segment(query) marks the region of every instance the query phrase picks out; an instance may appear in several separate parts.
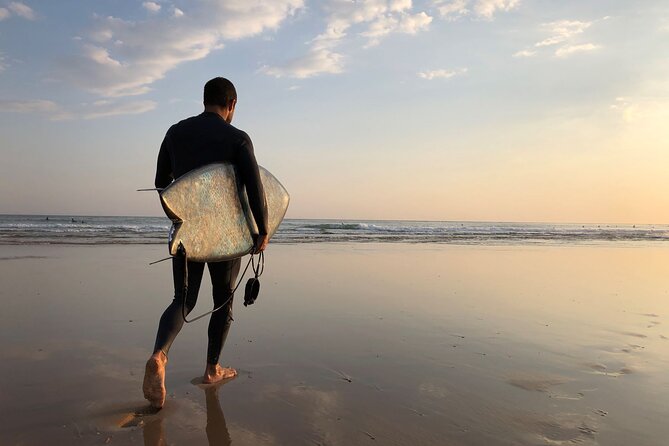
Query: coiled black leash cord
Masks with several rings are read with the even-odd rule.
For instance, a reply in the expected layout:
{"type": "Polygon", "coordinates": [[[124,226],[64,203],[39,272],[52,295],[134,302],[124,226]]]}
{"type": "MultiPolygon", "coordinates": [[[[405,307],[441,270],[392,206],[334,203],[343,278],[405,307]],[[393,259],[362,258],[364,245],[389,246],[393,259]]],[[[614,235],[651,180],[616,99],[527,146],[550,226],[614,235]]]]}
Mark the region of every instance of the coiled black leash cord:
{"type": "Polygon", "coordinates": [[[185,323],[190,323],[196,321],[219,310],[228,304],[233,297],[235,292],[241,283],[250,265],[251,265],[255,275],[255,281],[264,271],[264,252],[260,251],[257,268],[254,259],[254,255],[252,252],[249,260],[246,265],[242,274],[227,300],[222,304],[210,311],[189,320],[187,319],[186,308],[186,302],[188,290],[188,276],[187,255],[185,249],[180,242],[176,254],[183,258],[184,264],[184,268],[182,306],[182,317],[185,323]]]}

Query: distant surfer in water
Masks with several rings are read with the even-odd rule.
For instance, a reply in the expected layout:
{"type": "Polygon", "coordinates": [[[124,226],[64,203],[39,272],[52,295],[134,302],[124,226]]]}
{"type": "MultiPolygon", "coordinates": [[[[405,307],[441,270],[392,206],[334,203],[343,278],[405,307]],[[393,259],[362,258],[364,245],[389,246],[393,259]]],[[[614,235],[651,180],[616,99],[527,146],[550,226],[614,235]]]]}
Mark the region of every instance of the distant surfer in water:
{"type": "MultiPolygon", "coordinates": [[[[251,210],[259,231],[254,243],[254,252],[258,253],[264,250],[268,243],[267,210],[265,196],[251,140],[247,134],[231,125],[237,101],[235,86],[226,78],[218,77],[207,82],[204,87],[204,112],[181,121],[169,128],[161,145],[158,157],[155,184],[156,188],[163,189],[176,179],[194,169],[216,162],[231,162],[236,166],[238,174],[246,189],[251,210]]],[[[207,361],[203,379],[204,384],[214,383],[237,376],[236,369],[219,366],[219,358],[232,321],[232,291],[240,269],[241,258],[233,260],[207,263],[212,282],[214,306],[218,307],[228,301],[225,306],[211,315],[208,330],[207,361]]],[[[156,408],[162,408],[166,397],[165,372],[169,348],[184,324],[182,309],[184,298],[184,260],[180,257],[173,257],[174,299],[164,312],[160,320],[153,353],[146,364],[143,388],[145,398],[156,408]]],[[[185,312],[189,313],[195,306],[204,269],[205,263],[187,261],[187,285],[185,312]]]]}

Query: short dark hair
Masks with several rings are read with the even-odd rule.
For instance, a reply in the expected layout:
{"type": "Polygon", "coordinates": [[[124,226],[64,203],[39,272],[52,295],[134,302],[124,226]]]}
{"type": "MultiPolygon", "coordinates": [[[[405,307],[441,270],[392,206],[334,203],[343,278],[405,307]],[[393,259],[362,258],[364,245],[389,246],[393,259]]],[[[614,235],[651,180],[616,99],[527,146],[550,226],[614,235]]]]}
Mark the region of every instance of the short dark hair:
{"type": "Polygon", "coordinates": [[[222,77],[217,77],[210,80],[205,84],[204,89],[203,101],[204,105],[216,105],[224,107],[228,106],[233,101],[237,100],[237,95],[236,90],[231,81],[222,77]]]}

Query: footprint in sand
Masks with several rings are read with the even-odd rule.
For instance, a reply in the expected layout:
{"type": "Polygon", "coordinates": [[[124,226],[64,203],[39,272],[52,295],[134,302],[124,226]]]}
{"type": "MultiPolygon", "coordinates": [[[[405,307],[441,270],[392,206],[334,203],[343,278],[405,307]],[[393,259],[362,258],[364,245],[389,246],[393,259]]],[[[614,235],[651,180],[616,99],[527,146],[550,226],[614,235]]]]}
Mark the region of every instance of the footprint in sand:
{"type": "Polygon", "coordinates": [[[597,445],[598,419],[590,415],[582,415],[571,413],[565,413],[547,417],[530,416],[518,418],[516,422],[521,430],[528,432],[537,439],[531,444],[571,445],[576,444],[585,446],[589,445],[593,446],[597,445]]]}
{"type": "Polygon", "coordinates": [[[628,366],[625,365],[616,371],[610,370],[608,366],[604,364],[600,363],[587,363],[584,365],[593,371],[590,373],[612,377],[618,377],[630,374],[634,372],[634,370],[628,366]]]}

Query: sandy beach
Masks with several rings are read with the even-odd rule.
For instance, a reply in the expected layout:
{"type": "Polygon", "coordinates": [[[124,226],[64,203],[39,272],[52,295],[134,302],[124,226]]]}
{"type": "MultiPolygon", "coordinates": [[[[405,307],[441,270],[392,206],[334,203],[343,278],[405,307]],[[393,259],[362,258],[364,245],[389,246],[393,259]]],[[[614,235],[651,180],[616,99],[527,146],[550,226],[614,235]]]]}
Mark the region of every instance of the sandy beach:
{"type": "MultiPolygon", "coordinates": [[[[141,391],[142,370],[153,343],[158,318],[172,296],[170,262],[147,266],[166,254],[163,245],[77,246],[3,246],[0,262],[2,288],[0,386],[0,445],[76,444],[393,445],[664,445],[669,434],[669,375],[669,333],[666,317],[669,313],[669,248],[664,244],[607,244],[552,246],[466,246],[423,244],[376,244],[318,243],[272,245],[268,250],[262,292],[255,306],[243,308],[241,294],[235,299],[234,322],[221,361],[240,370],[237,379],[207,391],[197,385],[204,368],[206,322],[187,324],[171,350],[167,377],[168,401],[158,414],[146,410],[141,391]]],[[[210,287],[205,276],[196,313],[211,307],[210,287]]]]}

